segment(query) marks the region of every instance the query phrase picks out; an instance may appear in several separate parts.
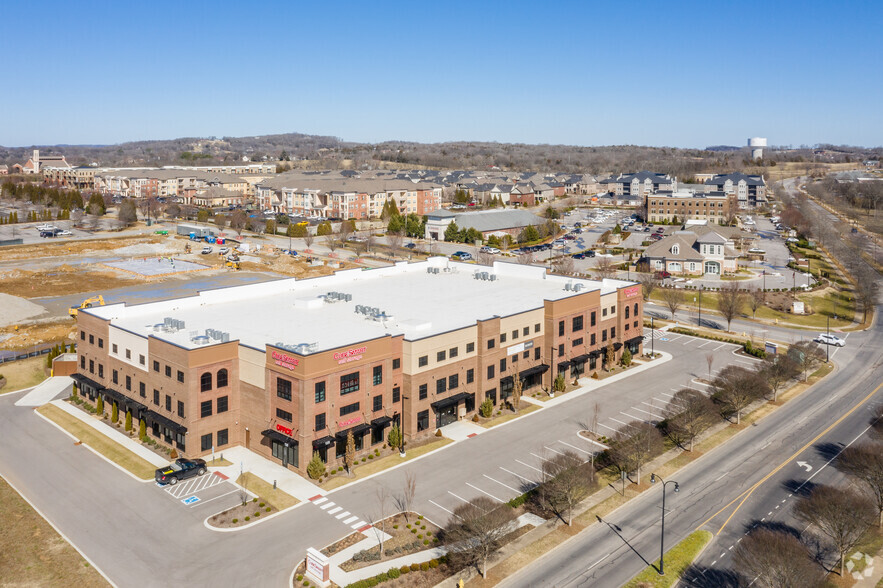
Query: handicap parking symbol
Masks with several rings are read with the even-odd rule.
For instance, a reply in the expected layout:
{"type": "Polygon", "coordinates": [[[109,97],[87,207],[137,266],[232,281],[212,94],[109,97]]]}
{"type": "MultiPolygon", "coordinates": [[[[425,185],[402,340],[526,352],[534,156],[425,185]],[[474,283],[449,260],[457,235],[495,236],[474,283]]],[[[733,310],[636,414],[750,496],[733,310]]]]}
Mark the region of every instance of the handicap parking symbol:
{"type": "Polygon", "coordinates": [[[196,496],[192,496],[182,499],[182,502],[186,505],[191,505],[199,501],[200,499],[196,496]]]}
{"type": "Polygon", "coordinates": [[[659,341],[669,341],[669,338],[664,337],[660,337],[659,341]]]}

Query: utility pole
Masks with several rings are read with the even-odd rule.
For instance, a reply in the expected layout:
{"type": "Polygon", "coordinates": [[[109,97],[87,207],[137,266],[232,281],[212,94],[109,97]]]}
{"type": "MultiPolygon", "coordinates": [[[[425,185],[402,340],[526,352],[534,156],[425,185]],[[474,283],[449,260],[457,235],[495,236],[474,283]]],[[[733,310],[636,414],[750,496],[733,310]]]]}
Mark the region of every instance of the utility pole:
{"type": "Polygon", "coordinates": [[[662,482],[663,491],[662,500],[662,518],[661,525],[660,548],[660,556],[659,575],[664,576],[664,532],[665,508],[665,497],[666,485],[670,483],[674,483],[674,492],[679,492],[679,484],[675,481],[664,481],[661,477],[651,473],[651,484],[655,483],[657,478],[662,482]]]}
{"type": "Polygon", "coordinates": [[[655,357],[655,336],[654,317],[651,316],[651,357],[655,357]]]}

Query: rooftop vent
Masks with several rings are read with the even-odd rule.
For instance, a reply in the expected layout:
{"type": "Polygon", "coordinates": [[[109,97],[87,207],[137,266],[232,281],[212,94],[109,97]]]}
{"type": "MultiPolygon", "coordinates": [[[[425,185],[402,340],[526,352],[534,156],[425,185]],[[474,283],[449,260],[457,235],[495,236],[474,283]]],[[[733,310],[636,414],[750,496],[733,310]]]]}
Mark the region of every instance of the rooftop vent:
{"type": "Polygon", "coordinates": [[[333,291],[327,293],[324,297],[326,302],[335,302],[342,301],[347,302],[352,300],[352,295],[346,293],[333,291]]]}

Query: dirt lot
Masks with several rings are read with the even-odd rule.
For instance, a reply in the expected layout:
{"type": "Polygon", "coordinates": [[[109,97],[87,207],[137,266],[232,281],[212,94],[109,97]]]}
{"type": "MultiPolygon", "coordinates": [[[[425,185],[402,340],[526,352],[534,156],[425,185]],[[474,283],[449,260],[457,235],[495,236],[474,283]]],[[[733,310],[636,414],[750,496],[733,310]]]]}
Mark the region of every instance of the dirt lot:
{"type": "Polygon", "coordinates": [[[108,585],[102,576],[84,560],[76,550],[69,544],[12,489],[4,480],[0,479],[0,518],[3,522],[3,531],[0,535],[0,568],[2,575],[0,582],[4,586],[104,586],[108,585]]]}
{"type": "Polygon", "coordinates": [[[63,342],[67,344],[75,342],[73,335],[76,331],[76,325],[74,319],[64,319],[58,322],[49,323],[25,324],[18,327],[10,326],[0,328],[0,336],[8,335],[2,339],[2,348],[10,350],[24,350],[37,344],[63,342]]]}
{"type": "MultiPolygon", "coordinates": [[[[130,236],[115,238],[75,241],[51,242],[29,245],[12,246],[3,248],[3,261],[33,259],[90,254],[113,251],[132,246],[142,246],[148,244],[156,245],[171,241],[168,236],[143,235],[141,236],[130,236]]],[[[183,252],[183,244],[180,248],[183,252]]]]}
{"type": "Polygon", "coordinates": [[[134,278],[130,274],[93,264],[76,266],[62,265],[48,270],[32,271],[17,269],[0,272],[0,292],[25,298],[30,298],[87,292],[100,292],[141,283],[146,280],[134,278]]]}

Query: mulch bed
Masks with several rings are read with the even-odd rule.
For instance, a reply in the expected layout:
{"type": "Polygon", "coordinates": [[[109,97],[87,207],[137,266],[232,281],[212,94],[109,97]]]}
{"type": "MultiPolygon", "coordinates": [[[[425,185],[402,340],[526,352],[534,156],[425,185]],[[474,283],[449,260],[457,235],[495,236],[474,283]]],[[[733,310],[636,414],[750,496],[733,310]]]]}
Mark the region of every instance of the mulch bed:
{"type": "Polygon", "coordinates": [[[332,544],[324,548],[320,551],[323,555],[330,556],[360,542],[366,538],[361,532],[355,532],[332,544]]]}
{"type": "Polygon", "coordinates": [[[222,528],[239,527],[259,520],[274,513],[278,510],[269,504],[259,499],[252,499],[243,505],[239,505],[211,517],[208,522],[211,526],[222,528]]]}
{"type": "MultiPolygon", "coordinates": [[[[413,513],[409,515],[409,522],[402,513],[387,518],[383,530],[392,537],[384,543],[384,554],[383,559],[374,559],[356,560],[361,553],[365,553],[372,555],[379,555],[379,546],[375,546],[367,550],[355,554],[354,558],[343,563],[340,567],[346,571],[350,571],[396,558],[426,550],[441,545],[438,541],[439,527],[413,513]]],[[[380,524],[375,524],[375,528],[380,528],[380,524]]]]}

